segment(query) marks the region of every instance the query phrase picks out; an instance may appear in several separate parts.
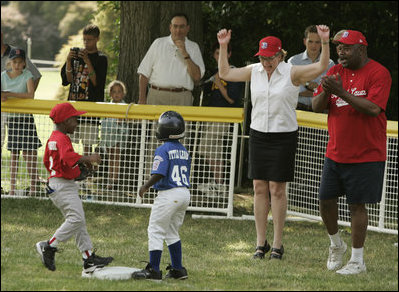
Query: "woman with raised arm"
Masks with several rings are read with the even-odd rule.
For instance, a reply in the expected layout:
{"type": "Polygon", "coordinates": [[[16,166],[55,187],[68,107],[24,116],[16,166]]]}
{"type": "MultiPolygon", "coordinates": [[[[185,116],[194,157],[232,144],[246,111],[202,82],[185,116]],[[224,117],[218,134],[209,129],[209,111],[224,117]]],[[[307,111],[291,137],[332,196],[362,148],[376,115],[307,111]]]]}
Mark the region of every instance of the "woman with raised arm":
{"type": "Polygon", "coordinates": [[[287,208],[286,183],[293,180],[294,176],[295,157],[297,146],[298,127],[295,109],[298,101],[299,85],[303,84],[314,79],[327,69],[330,57],[329,44],[330,29],[325,25],[318,25],[317,30],[322,42],[322,48],[320,61],[312,64],[295,66],[285,62],[286,53],[282,48],[281,40],[273,35],[260,39],[258,55],[260,62],[239,68],[230,68],[227,56],[227,47],[231,37],[231,30],[222,29],[217,34],[220,50],[218,66],[220,77],[228,81],[251,81],[251,95],[252,107],[249,146],[249,178],[253,180],[255,225],[257,236],[257,245],[253,259],[264,259],[266,254],[270,249],[270,244],[266,241],[267,217],[271,206],[273,217],[274,237],[270,259],[281,259],[284,252],[282,237],[287,208]]]}

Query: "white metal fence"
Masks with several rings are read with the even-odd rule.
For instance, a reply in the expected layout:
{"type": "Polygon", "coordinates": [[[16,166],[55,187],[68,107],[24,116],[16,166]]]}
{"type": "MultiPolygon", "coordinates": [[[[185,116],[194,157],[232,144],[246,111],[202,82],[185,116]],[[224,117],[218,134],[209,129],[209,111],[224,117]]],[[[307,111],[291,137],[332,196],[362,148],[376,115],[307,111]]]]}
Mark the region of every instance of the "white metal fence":
{"type": "Polygon", "coordinates": [[[37,66],[40,71],[48,71],[59,72],[60,70],[59,66],[62,64],[59,62],[47,60],[31,59],[32,64],[39,65],[37,66]]]}
{"type": "MultiPolygon", "coordinates": [[[[82,183],[80,193],[83,200],[105,204],[118,204],[139,207],[150,207],[156,195],[153,189],[142,200],[138,195],[138,189],[149,176],[154,150],[159,143],[154,137],[153,128],[160,113],[169,109],[177,110],[186,118],[187,137],[182,141],[192,156],[191,185],[191,202],[188,210],[208,213],[222,213],[233,219],[233,197],[237,147],[239,140],[238,127],[243,118],[238,109],[187,107],[165,107],[76,102],[75,107],[92,113],[92,119],[96,118],[100,120],[92,150],[101,153],[103,161],[93,177],[82,183]],[[119,131],[109,132],[109,125],[114,125],[119,131]]],[[[288,213],[294,215],[321,221],[318,208],[318,191],[326,146],[328,139],[324,115],[301,112],[299,116],[300,129],[294,181],[288,184],[287,190],[288,198],[288,213]]],[[[398,196],[397,151],[398,142],[396,121],[396,132],[388,137],[388,156],[382,201],[378,204],[368,206],[369,214],[369,229],[397,234],[398,196]]],[[[54,126],[47,114],[57,101],[11,101],[4,109],[8,112],[33,113],[37,130],[43,146],[38,149],[37,162],[37,172],[41,179],[40,187],[31,195],[40,198],[47,198],[43,186],[48,174],[43,165],[42,160],[45,144],[54,126]]],[[[15,195],[10,196],[10,170],[11,156],[7,148],[7,134],[2,151],[1,181],[2,197],[26,197],[30,187],[30,175],[26,168],[26,163],[20,156],[15,195]]],[[[349,226],[350,216],[344,198],[339,201],[340,207],[339,216],[340,224],[349,226]]],[[[83,153],[83,143],[73,144],[77,152],[83,153]]],[[[4,113],[2,104],[2,118],[4,113]]]]}
{"type": "MultiPolygon", "coordinates": [[[[96,139],[90,141],[93,150],[101,154],[102,162],[93,176],[82,182],[77,182],[80,186],[80,194],[83,200],[92,202],[118,204],[142,207],[150,207],[156,195],[155,190],[151,189],[143,199],[138,196],[138,190],[150,176],[150,169],[152,165],[154,151],[161,143],[155,139],[153,130],[156,125],[156,119],[163,110],[157,110],[153,120],[145,119],[124,119],[112,117],[87,117],[85,122],[92,122],[99,121],[99,125],[94,127],[96,139]]],[[[188,210],[197,211],[222,213],[229,216],[233,216],[233,197],[235,170],[235,160],[237,148],[238,132],[238,123],[195,121],[186,121],[186,136],[182,141],[192,156],[191,183],[191,202],[188,210]]],[[[46,142],[55,127],[47,114],[33,114],[38,134],[43,146],[38,149],[37,160],[37,169],[28,171],[26,162],[21,154],[18,162],[19,166],[15,190],[11,187],[10,168],[12,157],[7,148],[8,141],[11,137],[5,135],[4,145],[2,149],[2,173],[1,177],[2,197],[21,197],[32,196],[40,198],[47,198],[44,187],[48,174],[43,164],[43,156],[46,142]],[[37,171],[39,179],[37,190],[30,193],[32,172],[37,171]]],[[[97,106],[112,108],[123,116],[128,106],[124,105],[118,109],[118,105],[103,103],[97,106]]],[[[84,145],[71,135],[75,151],[83,154],[84,145]]],[[[81,102],[76,104],[85,105],[77,108],[91,112],[93,106],[88,103],[81,102]]],[[[7,113],[9,126],[14,122],[14,113],[7,113]]],[[[36,104],[39,100],[32,100],[30,104],[36,104]]],[[[179,107],[173,109],[184,114],[179,107]]],[[[45,101],[50,104],[55,104],[55,101],[45,101]]],[[[25,111],[29,112],[29,104],[25,111]]],[[[6,113],[2,112],[3,118],[6,113]]]]}
{"type": "MultiPolygon", "coordinates": [[[[318,192],[324,159],[324,155],[328,140],[328,133],[326,129],[320,129],[302,126],[299,132],[299,141],[298,150],[296,155],[295,176],[294,181],[289,184],[288,189],[288,213],[311,219],[320,220],[318,201],[318,192]]],[[[398,198],[398,182],[397,155],[398,137],[388,137],[387,146],[388,151],[382,200],[380,203],[367,205],[369,218],[369,229],[379,231],[397,234],[398,198]]],[[[344,197],[339,197],[339,224],[349,226],[350,224],[350,213],[344,197]]]]}

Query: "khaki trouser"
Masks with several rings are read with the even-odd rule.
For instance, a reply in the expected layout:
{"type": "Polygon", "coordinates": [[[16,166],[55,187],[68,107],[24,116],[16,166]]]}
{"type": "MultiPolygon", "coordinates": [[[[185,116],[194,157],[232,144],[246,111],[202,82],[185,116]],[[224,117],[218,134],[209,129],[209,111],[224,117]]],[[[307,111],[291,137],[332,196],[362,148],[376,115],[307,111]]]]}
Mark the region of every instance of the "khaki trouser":
{"type": "Polygon", "coordinates": [[[193,99],[192,92],[190,91],[176,92],[172,92],[156,90],[152,88],[150,88],[148,93],[147,100],[147,104],[152,105],[173,105],[188,106],[192,106],[193,104],[193,99]]]}

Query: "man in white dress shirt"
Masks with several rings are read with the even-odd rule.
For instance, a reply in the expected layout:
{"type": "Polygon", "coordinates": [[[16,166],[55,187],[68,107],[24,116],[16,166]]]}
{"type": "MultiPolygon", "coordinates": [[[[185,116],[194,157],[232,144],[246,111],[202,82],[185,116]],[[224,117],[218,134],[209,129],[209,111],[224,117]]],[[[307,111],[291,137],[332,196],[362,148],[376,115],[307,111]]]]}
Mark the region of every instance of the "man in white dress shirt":
{"type": "Polygon", "coordinates": [[[178,13],[173,16],[169,27],[171,34],[166,37],[157,38],[152,44],[141,63],[138,69],[139,79],[139,104],[168,105],[178,105],[191,106],[193,103],[193,97],[191,92],[196,84],[198,84],[205,72],[205,68],[200,49],[197,43],[190,41],[187,37],[190,27],[188,23],[188,17],[182,13],[178,13]],[[149,86],[148,95],[147,88],[149,86]]]}

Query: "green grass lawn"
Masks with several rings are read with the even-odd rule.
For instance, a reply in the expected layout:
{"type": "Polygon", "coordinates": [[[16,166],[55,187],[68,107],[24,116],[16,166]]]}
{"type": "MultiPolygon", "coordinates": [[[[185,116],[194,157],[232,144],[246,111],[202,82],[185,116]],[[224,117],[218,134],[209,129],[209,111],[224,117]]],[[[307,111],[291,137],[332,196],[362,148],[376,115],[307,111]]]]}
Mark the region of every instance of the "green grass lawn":
{"type": "MultiPolygon", "coordinates": [[[[252,256],[255,246],[255,227],[253,221],[201,219],[192,219],[191,212],[187,214],[180,233],[183,246],[183,264],[188,269],[189,279],[185,281],[163,281],[159,283],[148,281],[114,281],[91,279],[85,279],[81,277],[82,264],[81,257],[73,239],[60,245],[61,252],[56,254],[57,271],[51,272],[43,266],[35,249],[35,242],[50,238],[63,221],[62,216],[49,200],[27,199],[1,199],[1,290],[103,290],[129,291],[134,290],[200,291],[209,290],[273,290],[277,291],[292,290],[326,290],[345,291],[349,290],[398,291],[398,251],[394,244],[398,242],[398,236],[368,231],[365,249],[366,274],[354,276],[341,276],[326,270],[329,240],[322,223],[297,222],[286,222],[283,241],[286,252],[282,261],[252,261],[252,256]]],[[[146,265],[140,261],[148,260],[147,227],[150,211],[146,209],[94,204],[84,204],[88,230],[98,254],[102,256],[113,256],[115,259],[111,266],[122,266],[142,268],[146,265]]],[[[42,72],[43,76],[35,95],[36,99],[53,99],[61,84],[60,72],[42,72]]],[[[251,196],[235,195],[234,208],[234,215],[248,214],[252,215],[253,201],[251,196]]],[[[43,144],[47,141],[52,125],[50,118],[36,116],[40,121],[39,136],[43,144]]],[[[168,251],[165,245],[161,265],[165,276],[165,268],[170,261],[168,251]]],[[[350,228],[341,227],[343,238],[350,247],[350,228]]],[[[45,178],[48,173],[43,169],[42,158],[44,146],[38,152],[38,161],[45,178]]],[[[3,168],[8,168],[9,152],[4,151],[2,159],[3,168]]],[[[272,241],[273,224],[269,223],[267,238],[272,241]]],[[[346,262],[350,257],[350,248],[345,257],[346,262]]],[[[24,183],[28,184],[26,177],[24,183]]]]}
{"type": "MultiPolygon", "coordinates": [[[[366,239],[365,258],[367,273],[354,276],[342,276],[326,270],[329,240],[324,227],[321,223],[299,222],[287,222],[284,232],[284,246],[286,251],[282,261],[255,261],[251,258],[254,251],[255,241],[255,229],[253,221],[193,219],[188,212],[180,232],[183,250],[183,264],[187,269],[189,277],[186,281],[165,280],[160,283],[133,280],[115,281],[81,278],[82,265],[81,256],[72,239],[59,245],[61,252],[56,254],[56,272],[51,272],[43,266],[35,249],[35,243],[49,238],[62,223],[63,219],[59,211],[55,208],[50,200],[31,199],[1,199],[1,290],[70,290],[81,291],[94,290],[103,291],[110,290],[121,291],[144,290],[158,291],[251,290],[272,290],[276,291],[295,290],[323,290],[346,291],[351,290],[398,291],[398,250],[394,245],[398,240],[397,236],[369,231],[366,239]]],[[[146,265],[139,261],[148,260],[147,227],[150,210],[108,205],[84,204],[88,230],[98,254],[102,256],[111,256],[115,258],[111,266],[122,266],[142,268],[146,265]]],[[[166,265],[170,262],[168,250],[165,245],[161,263],[164,275],[166,265]]],[[[342,238],[350,245],[350,228],[342,228],[342,238]]],[[[267,238],[272,241],[272,223],[270,223],[267,238]]],[[[345,255],[345,262],[350,258],[350,252],[345,255]]],[[[245,204],[241,203],[241,208],[245,208],[245,204]]]]}

